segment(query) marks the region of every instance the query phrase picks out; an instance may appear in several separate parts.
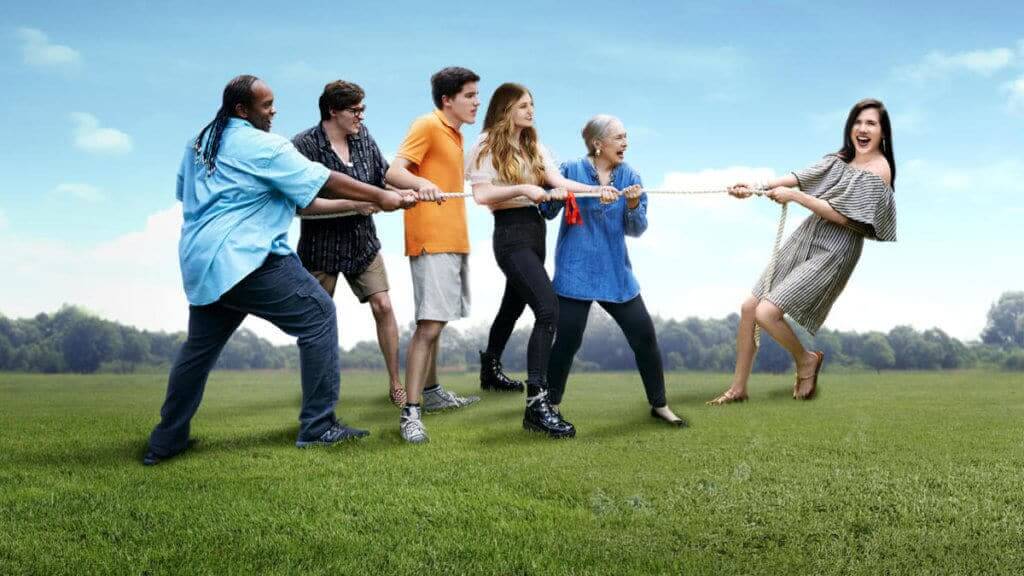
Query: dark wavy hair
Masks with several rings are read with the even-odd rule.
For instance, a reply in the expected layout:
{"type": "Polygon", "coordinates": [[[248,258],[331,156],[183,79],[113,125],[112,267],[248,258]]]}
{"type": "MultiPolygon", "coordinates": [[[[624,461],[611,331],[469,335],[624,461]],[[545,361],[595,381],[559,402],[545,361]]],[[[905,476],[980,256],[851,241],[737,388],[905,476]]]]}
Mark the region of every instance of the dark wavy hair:
{"type": "Polygon", "coordinates": [[[337,80],[326,85],[322,94],[319,99],[319,107],[321,116],[321,120],[329,120],[331,110],[343,110],[358,104],[365,98],[365,93],[361,87],[357,84],[341,80],[337,80]]]}
{"type": "Polygon", "coordinates": [[[891,176],[891,186],[895,187],[896,175],[896,166],[894,158],[892,130],[889,115],[883,103],[876,99],[867,98],[857,102],[851,109],[846,122],[843,135],[843,146],[836,154],[847,163],[855,157],[855,148],[850,134],[857,118],[862,111],[872,108],[878,110],[881,125],[882,135],[881,150],[889,165],[891,176]]]}
{"type": "Polygon", "coordinates": [[[445,96],[452,98],[460,92],[465,84],[472,82],[477,82],[481,79],[477,74],[467,68],[457,67],[446,67],[431,76],[432,97],[437,109],[443,109],[442,97],[445,96]]]}
{"type": "Polygon", "coordinates": [[[223,91],[222,104],[214,119],[203,128],[196,138],[193,147],[198,158],[204,165],[208,173],[213,173],[223,131],[230,117],[235,116],[235,107],[239,104],[247,107],[252,106],[254,97],[253,86],[260,79],[252,75],[240,75],[228,82],[223,91]],[[208,136],[204,143],[204,136],[208,136]]]}

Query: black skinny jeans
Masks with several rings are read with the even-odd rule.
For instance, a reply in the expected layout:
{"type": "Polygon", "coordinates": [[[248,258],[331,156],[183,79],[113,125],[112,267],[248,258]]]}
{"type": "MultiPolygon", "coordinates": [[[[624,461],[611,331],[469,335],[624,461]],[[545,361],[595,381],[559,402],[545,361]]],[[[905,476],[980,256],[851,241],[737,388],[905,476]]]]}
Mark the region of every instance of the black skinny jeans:
{"type": "Polygon", "coordinates": [[[543,387],[558,318],[558,300],[544,266],[546,231],[545,222],[536,207],[513,208],[494,212],[495,224],[492,243],[496,261],[506,277],[506,285],[502,301],[489,333],[487,352],[501,356],[517,321],[528,304],[536,318],[527,348],[527,383],[532,387],[543,387]]]}
{"type": "MultiPolygon", "coordinates": [[[[649,404],[657,408],[666,406],[663,364],[653,322],[640,295],[624,303],[598,302],[612,317],[622,330],[634,354],[649,404]]],[[[549,401],[553,404],[561,403],[569,373],[576,353],[581,345],[592,301],[571,299],[559,296],[559,319],[556,338],[548,367],[549,387],[549,401]]]]}

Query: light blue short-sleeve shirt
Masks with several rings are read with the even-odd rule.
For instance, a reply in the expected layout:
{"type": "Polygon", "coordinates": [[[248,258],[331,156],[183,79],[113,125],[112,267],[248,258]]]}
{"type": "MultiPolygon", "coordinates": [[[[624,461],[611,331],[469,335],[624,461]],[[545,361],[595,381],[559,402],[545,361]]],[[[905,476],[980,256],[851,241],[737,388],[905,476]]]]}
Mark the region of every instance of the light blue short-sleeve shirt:
{"type": "Polygon", "coordinates": [[[179,256],[185,292],[191,305],[205,305],[213,302],[261,265],[269,254],[287,255],[293,252],[287,242],[287,234],[297,208],[309,206],[328,178],[330,170],[303,157],[286,138],[254,128],[246,119],[230,118],[224,130],[213,173],[209,173],[199,161],[191,142],[187,146],[177,178],[176,196],[182,202],[184,219],[179,246],[179,256]]]}

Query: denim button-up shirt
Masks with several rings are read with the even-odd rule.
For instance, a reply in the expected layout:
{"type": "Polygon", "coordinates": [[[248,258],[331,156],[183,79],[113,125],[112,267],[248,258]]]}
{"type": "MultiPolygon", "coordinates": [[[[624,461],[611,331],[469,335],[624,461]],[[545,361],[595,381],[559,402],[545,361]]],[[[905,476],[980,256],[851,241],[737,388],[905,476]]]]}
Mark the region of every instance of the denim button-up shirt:
{"type": "Polygon", "coordinates": [[[328,168],[304,158],[286,138],[254,128],[246,119],[230,118],[223,132],[214,170],[210,175],[199,160],[191,142],[187,146],[177,178],[176,197],[182,202],[184,219],[179,246],[179,257],[185,292],[191,305],[204,305],[214,302],[246,276],[261,266],[269,254],[287,255],[293,252],[287,242],[287,234],[298,207],[308,207],[329,176],[328,168]]]}
{"type": "MultiPolygon", "coordinates": [[[[560,227],[555,254],[554,290],[558,295],[579,300],[594,300],[619,303],[631,300],[639,294],[639,286],[633,274],[625,242],[625,235],[639,237],[646,229],[647,194],[642,194],[637,208],[628,210],[624,196],[612,204],[602,205],[599,198],[578,198],[577,201],[583,221],[582,225],[569,225],[563,220],[560,227]]],[[[586,157],[561,165],[563,177],[582,183],[599,185],[597,172],[590,160],[586,157]]],[[[620,190],[641,182],[640,174],[624,163],[617,166],[611,175],[612,185],[620,190]]],[[[551,202],[541,205],[541,211],[547,219],[554,219],[564,206],[564,202],[551,202]]]]}

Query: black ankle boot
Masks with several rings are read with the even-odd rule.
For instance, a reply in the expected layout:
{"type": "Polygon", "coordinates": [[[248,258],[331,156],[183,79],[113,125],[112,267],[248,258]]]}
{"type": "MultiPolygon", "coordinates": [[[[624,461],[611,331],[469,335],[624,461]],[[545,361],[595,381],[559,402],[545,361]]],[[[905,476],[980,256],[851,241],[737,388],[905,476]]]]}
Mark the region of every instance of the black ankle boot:
{"type": "Polygon", "coordinates": [[[481,369],[480,372],[480,385],[483,390],[492,390],[502,392],[521,392],[524,388],[524,384],[519,381],[513,380],[504,374],[500,360],[498,355],[484,352],[480,352],[481,369]]]}
{"type": "Polygon", "coordinates": [[[551,409],[546,396],[546,391],[542,391],[539,395],[528,398],[523,421],[523,429],[544,433],[553,438],[570,438],[575,436],[575,429],[573,425],[562,418],[560,414],[551,409]]]}

